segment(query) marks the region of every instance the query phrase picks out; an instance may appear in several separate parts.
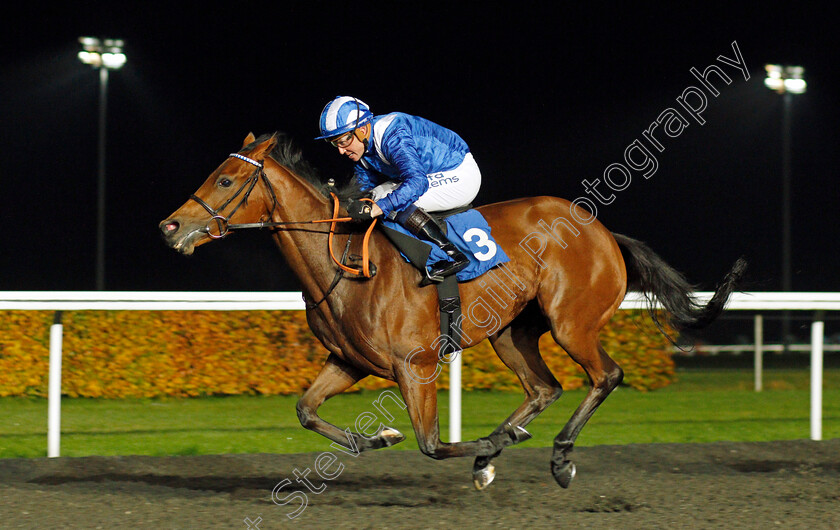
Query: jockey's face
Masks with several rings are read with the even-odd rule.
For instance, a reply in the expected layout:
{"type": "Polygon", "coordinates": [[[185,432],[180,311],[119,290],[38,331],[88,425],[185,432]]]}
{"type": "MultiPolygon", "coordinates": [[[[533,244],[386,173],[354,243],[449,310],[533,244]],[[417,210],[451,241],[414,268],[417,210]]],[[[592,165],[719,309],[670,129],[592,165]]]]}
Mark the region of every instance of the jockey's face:
{"type": "Polygon", "coordinates": [[[354,162],[358,162],[365,153],[365,145],[361,139],[366,138],[369,132],[370,123],[350,133],[349,138],[341,137],[335,139],[331,142],[338,150],[340,154],[346,156],[354,162]]]}

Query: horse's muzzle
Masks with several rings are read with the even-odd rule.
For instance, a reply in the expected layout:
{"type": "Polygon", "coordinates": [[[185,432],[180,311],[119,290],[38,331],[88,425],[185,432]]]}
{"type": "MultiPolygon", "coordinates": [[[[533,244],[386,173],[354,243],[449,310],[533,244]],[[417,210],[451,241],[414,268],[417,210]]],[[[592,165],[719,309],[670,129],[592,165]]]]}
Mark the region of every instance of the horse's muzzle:
{"type": "Polygon", "coordinates": [[[159,224],[159,228],[164,240],[168,246],[185,255],[191,255],[194,251],[195,247],[207,236],[206,227],[202,226],[191,227],[184,226],[176,219],[168,219],[163,221],[159,224]]]}

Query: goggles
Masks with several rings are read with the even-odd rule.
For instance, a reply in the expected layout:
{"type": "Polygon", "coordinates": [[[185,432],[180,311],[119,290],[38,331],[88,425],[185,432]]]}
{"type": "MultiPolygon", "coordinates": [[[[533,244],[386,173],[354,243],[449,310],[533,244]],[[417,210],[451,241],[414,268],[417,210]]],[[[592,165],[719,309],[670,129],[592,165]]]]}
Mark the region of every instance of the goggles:
{"type": "Polygon", "coordinates": [[[337,148],[346,148],[352,143],[354,136],[355,131],[351,131],[336,138],[327,140],[330,144],[337,148]]]}

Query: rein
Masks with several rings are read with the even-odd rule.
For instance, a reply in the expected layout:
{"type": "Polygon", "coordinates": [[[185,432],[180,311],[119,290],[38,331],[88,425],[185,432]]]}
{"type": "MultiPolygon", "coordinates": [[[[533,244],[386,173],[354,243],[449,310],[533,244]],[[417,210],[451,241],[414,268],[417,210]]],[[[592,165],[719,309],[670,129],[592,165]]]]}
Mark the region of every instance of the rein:
{"type": "Polygon", "coordinates": [[[194,194],[189,197],[204,208],[211,216],[211,221],[215,221],[219,234],[213,234],[209,224],[205,227],[204,232],[213,239],[221,239],[227,236],[233,230],[256,228],[282,228],[288,225],[326,223],[330,223],[328,242],[329,255],[339,268],[336,277],[322,300],[317,305],[321,303],[336,286],[343,272],[359,277],[370,278],[376,274],[376,267],[370,264],[369,240],[377,221],[375,217],[366,231],[363,239],[362,254],[362,265],[357,268],[348,266],[343,263],[348,253],[350,242],[349,238],[341,260],[337,259],[333,251],[333,239],[337,223],[352,221],[352,217],[337,217],[339,212],[339,200],[335,193],[330,192],[334,205],[332,218],[303,221],[289,221],[285,222],[265,221],[250,223],[231,224],[229,220],[243,204],[247,204],[247,200],[257,183],[260,179],[268,190],[272,200],[272,206],[268,216],[271,217],[278,206],[277,198],[274,190],[264,171],[264,163],[237,153],[231,153],[228,157],[233,157],[255,166],[255,170],[233,195],[224,202],[218,209],[214,209],[202,199],[194,194]],[[242,197],[227,216],[221,214],[241,193],[242,197]]]}

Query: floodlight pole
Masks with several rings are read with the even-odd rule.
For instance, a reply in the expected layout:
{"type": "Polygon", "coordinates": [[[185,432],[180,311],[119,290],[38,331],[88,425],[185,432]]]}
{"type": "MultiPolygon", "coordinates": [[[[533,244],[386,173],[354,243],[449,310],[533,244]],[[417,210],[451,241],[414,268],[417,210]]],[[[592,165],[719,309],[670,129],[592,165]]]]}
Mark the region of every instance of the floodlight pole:
{"type": "Polygon", "coordinates": [[[102,40],[92,37],[80,37],[79,41],[84,49],[77,55],[81,61],[99,70],[100,83],[98,129],[98,157],[97,214],[95,277],[96,290],[105,290],[105,221],[106,147],[107,101],[109,70],[121,68],[125,63],[126,59],[122,49],[124,42],[118,39],[106,39],[102,40]]]}
{"type": "MultiPolygon", "coordinates": [[[[767,73],[765,85],[783,96],[782,135],[782,277],[781,286],[783,292],[790,292],[792,288],[791,270],[792,266],[791,249],[791,175],[792,171],[791,156],[792,103],[793,95],[805,92],[807,84],[803,78],[804,68],[797,66],[785,66],[769,64],[764,67],[767,73]]],[[[782,339],[783,349],[787,352],[789,348],[790,322],[790,312],[784,311],[782,319],[782,339]]]]}
{"type": "MultiPolygon", "coordinates": [[[[783,137],[782,154],[783,175],[782,192],[783,199],[782,210],[782,222],[783,226],[782,243],[782,292],[788,292],[792,291],[792,284],[791,269],[792,265],[791,250],[791,131],[791,112],[793,95],[789,92],[784,92],[783,100],[782,139],[783,137]]],[[[782,322],[782,342],[785,353],[789,350],[791,324],[789,311],[784,311],[782,322]]]]}
{"type": "Polygon", "coordinates": [[[98,175],[97,198],[97,220],[96,243],[96,267],[95,272],[96,290],[101,291],[105,289],[105,218],[106,174],[106,134],[107,112],[107,94],[109,75],[109,69],[101,65],[99,69],[100,85],[99,106],[98,143],[98,175]]]}

